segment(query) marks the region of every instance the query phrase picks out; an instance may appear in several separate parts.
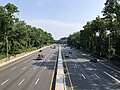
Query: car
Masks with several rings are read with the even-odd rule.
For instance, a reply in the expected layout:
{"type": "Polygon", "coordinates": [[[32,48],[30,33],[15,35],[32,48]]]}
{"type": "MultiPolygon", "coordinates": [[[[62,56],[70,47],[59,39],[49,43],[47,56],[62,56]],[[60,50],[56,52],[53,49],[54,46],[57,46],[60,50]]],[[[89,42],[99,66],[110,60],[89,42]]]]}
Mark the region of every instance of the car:
{"type": "Polygon", "coordinates": [[[53,49],[56,49],[56,45],[55,46],[54,44],[53,49]]]}
{"type": "Polygon", "coordinates": [[[93,62],[97,62],[97,59],[95,58],[91,58],[90,61],[93,62]]]}
{"type": "Polygon", "coordinates": [[[39,52],[42,52],[42,50],[39,50],[39,52]]]}
{"type": "Polygon", "coordinates": [[[49,47],[52,49],[56,49],[56,46],[54,45],[49,47]]]}
{"type": "Polygon", "coordinates": [[[72,54],[72,51],[69,51],[69,54],[72,54]]]}
{"type": "Polygon", "coordinates": [[[68,58],[69,56],[69,54],[67,54],[66,53],[65,58],[68,58]]]}
{"type": "Polygon", "coordinates": [[[38,54],[37,59],[38,60],[42,60],[44,57],[44,55],[40,54],[38,54]]]}

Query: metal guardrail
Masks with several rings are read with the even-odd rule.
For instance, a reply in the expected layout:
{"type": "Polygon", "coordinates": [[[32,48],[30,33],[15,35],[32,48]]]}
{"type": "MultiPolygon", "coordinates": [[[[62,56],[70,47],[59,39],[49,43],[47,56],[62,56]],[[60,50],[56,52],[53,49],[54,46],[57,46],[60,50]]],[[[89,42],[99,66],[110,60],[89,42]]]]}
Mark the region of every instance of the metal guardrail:
{"type": "Polygon", "coordinates": [[[66,90],[65,80],[64,76],[64,72],[63,63],[61,51],[61,46],[59,46],[59,50],[58,63],[57,68],[56,81],[55,90],[66,90]]]}

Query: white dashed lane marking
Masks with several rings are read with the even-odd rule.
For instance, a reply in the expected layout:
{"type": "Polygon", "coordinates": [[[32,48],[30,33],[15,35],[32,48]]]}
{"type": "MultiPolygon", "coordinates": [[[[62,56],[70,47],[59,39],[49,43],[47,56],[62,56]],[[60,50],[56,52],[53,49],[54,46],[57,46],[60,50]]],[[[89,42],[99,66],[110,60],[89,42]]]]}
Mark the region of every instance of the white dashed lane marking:
{"type": "Polygon", "coordinates": [[[86,79],[83,73],[82,76],[85,80],[86,79]]]}
{"type": "Polygon", "coordinates": [[[1,85],[3,85],[9,81],[9,79],[8,79],[4,81],[1,85]]]}
{"type": "Polygon", "coordinates": [[[25,67],[21,69],[23,69],[23,70],[27,68],[25,67]]]}
{"type": "Polygon", "coordinates": [[[35,83],[36,85],[39,81],[39,78],[38,78],[35,83]]]}
{"type": "Polygon", "coordinates": [[[26,80],[24,79],[17,85],[19,86],[26,80]]]}
{"type": "Polygon", "coordinates": [[[75,63],[75,68],[77,66],[75,63]]]}
{"type": "Polygon", "coordinates": [[[83,65],[86,67],[86,64],[83,65]]]}
{"type": "Polygon", "coordinates": [[[100,78],[97,74],[94,74],[99,80],[100,78]]]}

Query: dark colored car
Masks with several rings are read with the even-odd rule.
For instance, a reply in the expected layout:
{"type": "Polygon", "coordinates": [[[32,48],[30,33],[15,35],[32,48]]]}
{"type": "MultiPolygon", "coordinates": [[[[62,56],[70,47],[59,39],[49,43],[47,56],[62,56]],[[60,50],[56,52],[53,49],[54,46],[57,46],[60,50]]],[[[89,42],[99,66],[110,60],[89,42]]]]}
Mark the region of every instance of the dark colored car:
{"type": "Polygon", "coordinates": [[[39,50],[39,52],[42,52],[42,50],[39,50]]]}
{"type": "Polygon", "coordinates": [[[66,53],[65,58],[68,58],[69,56],[69,54],[67,54],[66,53]]]}
{"type": "Polygon", "coordinates": [[[37,60],[42,60],[44,57],[44,55],[40,54],[37,56],[37,60]]]}
{"type": "Polygon", "coordinates": [[[97,59],[95,58],[91,58],[90,61],[93,62],[97,62],[97,59]]]}

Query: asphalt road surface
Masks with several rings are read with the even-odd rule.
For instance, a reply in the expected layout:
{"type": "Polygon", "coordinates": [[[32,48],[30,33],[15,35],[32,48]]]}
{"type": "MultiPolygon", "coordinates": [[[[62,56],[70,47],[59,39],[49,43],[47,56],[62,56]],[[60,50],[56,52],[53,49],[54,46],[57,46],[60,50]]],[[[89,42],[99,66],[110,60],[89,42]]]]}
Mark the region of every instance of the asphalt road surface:
{"type": "Polygon", "coordinates": [[[120,90],[120,71],[116,69],[115,69],[110,66],[106,64],[102,61],[98,61],[97,63],[94,62],[90,62],[90,60],[91,56],[81,53],[78,53],[75,49],[71,49],[67,47],[65,48],[63,48],[63,55],[64,53],[63,58],[65,55],[66,54],[70,52],[68,51],[72,51],[72,54],[69,54],[69,57],[64,59],[64,60],[66,63],[66,67],[68,71],[66,74],[66,84],[67,90],[120,90]]]}
{"type": "Polygon", "coordinates": [[[48,47],[48,48],[42,50],[42,52],[37,52],[28,56],[13,62],[7,65],[0,67],[0,90],[50,90],[51,86],[52,79],[54,70],[55,63],[57,59],[58,49],[56,48],[57,49],[52,49],[48,47]],[[39,53],[43,53],[45,56],[45,58],[44,59],[40,61],[41,60],[36,60],[36,58],[39,53]]]}

